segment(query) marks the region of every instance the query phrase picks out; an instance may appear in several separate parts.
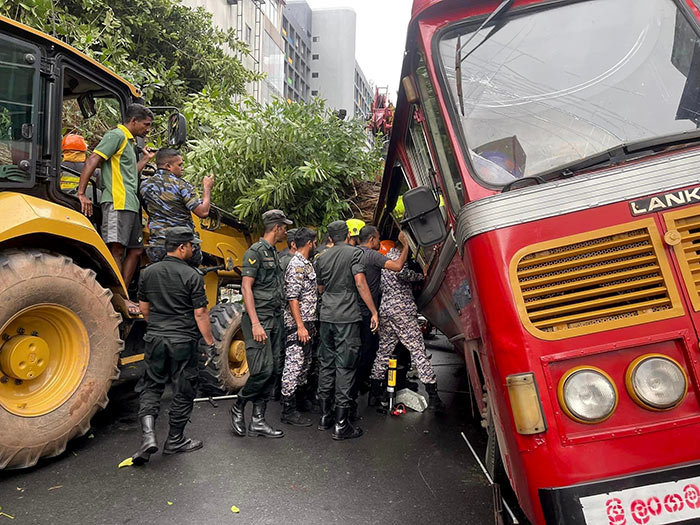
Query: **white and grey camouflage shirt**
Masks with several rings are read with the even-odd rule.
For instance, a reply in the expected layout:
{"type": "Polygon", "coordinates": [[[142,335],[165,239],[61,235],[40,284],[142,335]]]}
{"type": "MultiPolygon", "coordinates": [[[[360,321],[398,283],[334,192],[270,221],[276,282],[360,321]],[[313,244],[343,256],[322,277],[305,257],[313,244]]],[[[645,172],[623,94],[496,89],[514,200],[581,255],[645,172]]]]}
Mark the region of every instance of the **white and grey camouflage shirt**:
{"type": "MultiPolygon", "coordinates": [[[[383,316],[391,316],[403,314],[416,315],[417,309],[413,295],[412,282],[424,280],[424,275],[409,269],[406,264],[399,272],[395,272],[385,269],[381,270],[381,302],[379,310],[379,314],[383,316]]],[[[392,248],[387,254],[388,259],[397,260],[400,256],[400,252],[397,248],[392,248]]]]}
{"type": "Polygon", "coordinates": [[[284,316],[285,326],[295,326],[296,324],[292,316],[288,301],[293,300],[299,301],[301,313],[302,321],[307,322],[317,320],[318,292],[316,274],[312,263],[301,255],[300,253],[296,253],[289,262],[285,274],[285,295],[287,302],[285,307],[284,316]]]}

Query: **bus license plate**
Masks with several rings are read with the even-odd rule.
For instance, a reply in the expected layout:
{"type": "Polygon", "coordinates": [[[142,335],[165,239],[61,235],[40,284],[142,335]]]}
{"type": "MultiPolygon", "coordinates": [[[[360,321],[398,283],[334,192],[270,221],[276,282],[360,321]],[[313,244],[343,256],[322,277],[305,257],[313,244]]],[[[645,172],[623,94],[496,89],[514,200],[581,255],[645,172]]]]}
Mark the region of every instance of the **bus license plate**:
{"type": "Polygon", "coordinates": [[[678,481],[661,483],[579,498],[587,525],[657,525],[673,523],[700,517],[700,476],[678,481]]]}

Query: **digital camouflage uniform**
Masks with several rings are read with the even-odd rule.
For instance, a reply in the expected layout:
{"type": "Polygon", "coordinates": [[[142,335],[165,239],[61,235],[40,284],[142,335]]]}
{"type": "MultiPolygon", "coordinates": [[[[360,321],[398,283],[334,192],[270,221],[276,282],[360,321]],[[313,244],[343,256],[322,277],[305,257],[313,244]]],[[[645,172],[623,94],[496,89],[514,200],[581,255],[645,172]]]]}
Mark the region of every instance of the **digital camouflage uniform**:
{"type": "MultiPolygon", "coordinates": [[[[405,265],[399,272],[394,272],[384,269],[381,273],[381,302],[379,310],[380,323],[379,328],[379,347],[372,371],[372,379],[383,380],[388,368],[388,361],[396,346],[399,341],[409,350],[413,364],[418,372],[419,379],[425,384],[437,383],[436,376],[430,362],[427,358],[424,340],[417,318],[417,309],[413,295],[411,282],[423,280],[423,275],[411,270],[405,265]]],[[[400,251],[394,247],[388,252],[387,257],[393,260],[399,259],[400,251]]]]}
{"type": "MultiPolygon", "coordinates": [[[[155,174],[142,182],[140,188],[141,197],[148,215],[149,243],[146,252],[150,261],[155,262],[162,260],[165,255],[165,232],[168,228],[176,226],[188,226],[194,233],[194,225],[191,212],[203,202],[198,195],[193,185],[180,177],[176,176],[167,170],[159,169],[155,174]]],[[[201,249],[197,243],[193,245],[194,253],[190,264],[195,267],[200,265],[202,260],[201,249]]]]}
{"type": "Polygon", "coordinates": [[[316,274],[312,263],[297,252],[289,262],[285,275],[285,293],[287,301],[292,300],[298,300],[302,319],[311,339],[304,345],[298,340],[296,323],[291,313],[289,303],[285,306],[284,317],[286,332],[286,351],[284,369],[282,379],[282,396],[292,396],[298,387],[306,384],[311,365],[312,351],[312,342],[316,334],[318,294],[316,274]]]}
{"type": "Polygon", "coordinates": [[[250,371],[249,379],[238,395],[242,399],[253,401],[268,401],[271,396],[276,377],[282,369],[281,359],[284,342],[284,324],[283,319],[284,297],[284,284],[276,248],[262,238],[245,252],[241,273],[243,277],[254,277],[252,289],[256,312],[260,323],[267,335],[265,342],[258,342],[253,339],[251,320],[247,312],[243,315],[241,327],[245,342],[247,359],[250,371]]]}

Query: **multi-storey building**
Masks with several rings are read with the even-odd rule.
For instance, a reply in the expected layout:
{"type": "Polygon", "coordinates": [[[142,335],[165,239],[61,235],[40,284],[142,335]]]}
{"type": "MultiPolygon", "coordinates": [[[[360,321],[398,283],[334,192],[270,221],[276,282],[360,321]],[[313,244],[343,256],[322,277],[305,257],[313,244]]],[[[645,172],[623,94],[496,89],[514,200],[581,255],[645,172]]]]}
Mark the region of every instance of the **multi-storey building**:
{"type": "Polygon", "coordinates": [[[310,61],[311,57],[311,42],[312,12],[307,2],[303,0],[298,2],[289,2],[283,10],[282,19],[282,35],[285,42],[285,71],[284,94],[288,101],[307,101],[311,98],[309,81],[311,77],[310,61]]]}
{"type": "Polygon", "coordinates": [[[250,53],[241,57],[244,66],[254,71],[267,74],[263,80],[251,83],[246,90],[259,102],[268,103],[275,97],[283,98],[284,94],[285,70],[284,66],[285,60],[284,41],[281,33],[283,0],[182,0],[183,4],[193,7],[202,7],[212,14],[214,23],[225,30],[235,29],[237,37],[249,47],[250,53]]]}

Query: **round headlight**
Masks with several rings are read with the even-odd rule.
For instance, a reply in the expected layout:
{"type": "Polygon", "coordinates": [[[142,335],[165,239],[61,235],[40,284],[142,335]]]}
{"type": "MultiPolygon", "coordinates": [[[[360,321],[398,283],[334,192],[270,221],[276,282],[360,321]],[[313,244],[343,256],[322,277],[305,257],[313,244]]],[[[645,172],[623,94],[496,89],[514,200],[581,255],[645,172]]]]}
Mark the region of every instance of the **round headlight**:
{"type": "Polygon", "coordinates": [[[675,407],[683,400],[686,394],[688,383],[686,375],[679,363],[667,356],[659,354],[647,354],[636,359],[629,365],[626,375],[626,386],[631,397],[642,407],[654,410],[667,410],[675,407]]]}
{"type": "Polygon", "coordinates": [[[611,378],[602,370],[592,367],[580,367],[569,371],[561,378],[559,386],[559,398],[560,404],[569,417],[579,422],[586,423],[599,423],[610,417],[616,408],[618,400],[617,390],[611,378]]]}

